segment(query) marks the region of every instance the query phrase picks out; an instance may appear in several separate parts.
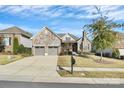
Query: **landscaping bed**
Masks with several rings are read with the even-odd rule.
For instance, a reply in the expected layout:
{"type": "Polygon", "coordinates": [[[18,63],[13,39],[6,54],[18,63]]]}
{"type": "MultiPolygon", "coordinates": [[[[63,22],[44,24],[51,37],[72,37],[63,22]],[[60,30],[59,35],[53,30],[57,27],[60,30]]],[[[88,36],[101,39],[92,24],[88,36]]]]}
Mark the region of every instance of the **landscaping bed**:
{"type": "Polygon", "coordinates": [[[4,65],[15,61],[23,58],[23,56],[19,55],[0,55],[0,65],[4,65]]]}
{"type": "MultiPolygon", "coordinates": [[[[124,68],[124,60],[117,59],[109,58],[104,57],[102,62],[98,61],[100,58],[99,56],[91,55],[85,55],[83,56],[74,56],[76,63],[74,66],[77,67],[90,67],[94,68],[92,67],[97,68],[124,68]]],[[[67,56],[65,55],[63,56],[59,56],[58,59],[58,64],[56,65],[59,65],[63,67],[69,67],[71,63],[71,56],[67,56]]]]}
{"type": "Polygon", "coordinates": [[[69,71],[64,70],[60,70],[59,72],[58,70],[59,75],[63,77],[76,77],[89,78],[124,78],[124,72],[123,72],[115,71],[117,72],[113,71],[115,72],[109,71],[74,71],[72,75],[69,71]]]}

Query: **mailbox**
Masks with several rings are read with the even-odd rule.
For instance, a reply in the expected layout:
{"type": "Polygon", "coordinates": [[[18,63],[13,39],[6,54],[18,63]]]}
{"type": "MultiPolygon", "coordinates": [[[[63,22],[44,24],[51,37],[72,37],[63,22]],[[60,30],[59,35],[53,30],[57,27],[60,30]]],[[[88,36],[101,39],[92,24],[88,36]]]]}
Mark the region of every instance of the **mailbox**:
{"type": "Polygon", "coordinates": [[[73,75],[73,67],[75,63],[75,60],[72,54],[71,56],[71,72],[73,75]]]}

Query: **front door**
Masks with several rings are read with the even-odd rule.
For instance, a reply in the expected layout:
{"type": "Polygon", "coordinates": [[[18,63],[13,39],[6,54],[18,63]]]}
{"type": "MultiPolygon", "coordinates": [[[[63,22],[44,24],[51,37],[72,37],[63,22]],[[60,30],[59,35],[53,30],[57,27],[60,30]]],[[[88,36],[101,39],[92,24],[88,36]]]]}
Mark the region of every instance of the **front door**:
{"type": "Polygon", "coordinates": [[[73,52],[77,52],[77,43],[73,43],[72,46],[72,50],[73,52]]]}

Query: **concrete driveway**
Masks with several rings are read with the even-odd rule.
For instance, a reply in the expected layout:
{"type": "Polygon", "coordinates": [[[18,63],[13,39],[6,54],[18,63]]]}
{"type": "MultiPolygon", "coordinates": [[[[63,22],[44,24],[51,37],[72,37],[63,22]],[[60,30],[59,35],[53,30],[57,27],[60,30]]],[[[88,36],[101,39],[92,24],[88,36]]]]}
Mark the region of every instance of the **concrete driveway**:
{"type": "Polygon", "coordinates": [[[5,65],[1,65],[0,68],[0,80],[4,80],[19,81],[39,81],[41,79],[45,81],[52,79],[57,79],[55,78],[61,77],[57,74],[56,69],[58,56],[34,56],[32,57],[28,57],[18,61],[5,65]]]}

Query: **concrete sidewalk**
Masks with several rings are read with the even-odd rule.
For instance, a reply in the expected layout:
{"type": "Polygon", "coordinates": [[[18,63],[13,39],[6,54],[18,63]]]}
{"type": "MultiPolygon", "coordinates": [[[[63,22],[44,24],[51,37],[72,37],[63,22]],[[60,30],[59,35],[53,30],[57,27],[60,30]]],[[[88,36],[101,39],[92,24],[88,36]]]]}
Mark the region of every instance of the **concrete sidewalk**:
{"type": "MultiPolygon", "coordinates": [[[[74,67],[74,71],[120,71],[124,72],[124,68],[94,68],[82,67],[74,67]]],[[[68,67],[61,67],[66,70],[70,70],[72,68],[68,67]]]]}

